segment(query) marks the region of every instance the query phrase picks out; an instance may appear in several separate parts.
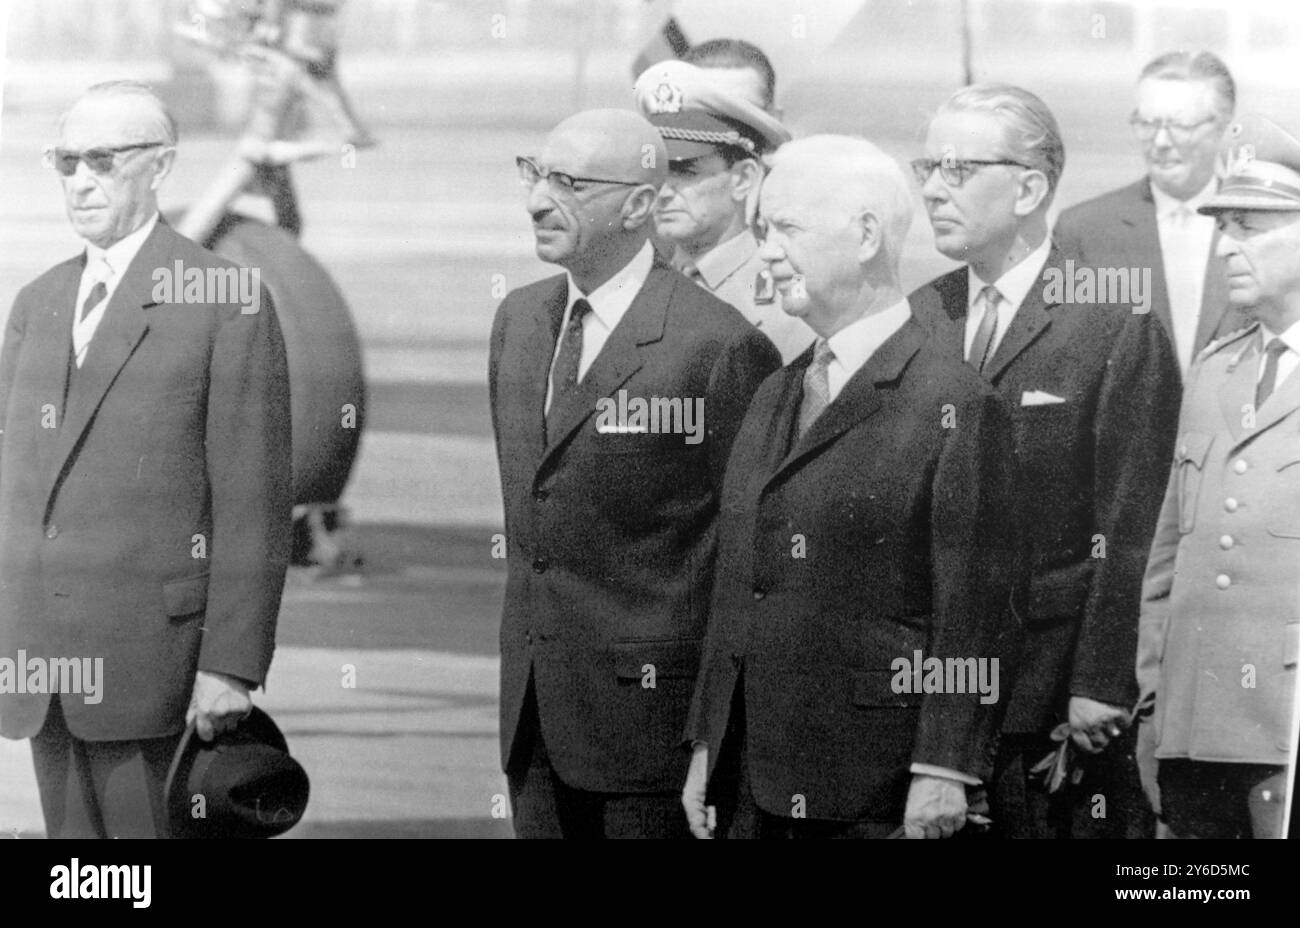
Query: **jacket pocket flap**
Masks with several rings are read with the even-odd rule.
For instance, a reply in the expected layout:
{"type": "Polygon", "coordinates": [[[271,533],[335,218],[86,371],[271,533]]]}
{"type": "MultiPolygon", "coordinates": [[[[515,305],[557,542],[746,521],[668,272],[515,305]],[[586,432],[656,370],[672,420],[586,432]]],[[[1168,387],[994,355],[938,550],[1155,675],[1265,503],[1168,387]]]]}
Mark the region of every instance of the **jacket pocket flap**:
{"type": "Polygon", "coordinates": [[[701,639],[669,639],[664,640],[630,641],[614,642],[613,647],[615,674],[620,679],[642,679],[652,674],[656,678],[691,678],[697,675],[700,661],[701,639]]]}
{"type": "Polygon", "coordinates": [[[853,672],[853,705],[865,707],[903,707],[919,705],[923,694],[908,692],[896,692],[892,682],[901,675],[905,677],[906,689],[910,689],[912,680],[911,671],[877,670],[853,672]]]}
{"type": "Polygon", "coordinates": [[[1186,432],[1179,436],[1175,449],[1175,462],[1180,463],[1191,463],[1199,469],[1203,466],[1206,457],[1214,439],[1214,435],[1198,432],[1186,432]]]}
{"type": "Polygon", "coordinates": [[[208,586],[208,574],[202,576],[171,581],[163,585],[164,604],[167,616],[181,616],[203,611],[206,605],[208,586]]]}

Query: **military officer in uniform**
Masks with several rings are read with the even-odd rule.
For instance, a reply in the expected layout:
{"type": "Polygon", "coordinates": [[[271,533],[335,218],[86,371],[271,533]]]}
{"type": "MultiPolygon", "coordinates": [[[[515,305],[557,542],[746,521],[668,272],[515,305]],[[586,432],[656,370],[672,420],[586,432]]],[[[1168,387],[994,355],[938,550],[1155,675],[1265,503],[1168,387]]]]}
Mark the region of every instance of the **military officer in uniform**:
{"type": "Polygon", "coordinates": [[[661,188],[654,217],[656,237],[672,249],[672,265],[705,289],[736,308],[775,344],[786,364],[812,344],[814,333],[802,320],[786,314],[758,252],[758,245],[747,223],[764,171],[761,158],[790,139],[790,133],[769,113],[719,84],[707,71],[682,61],[666,61],[648,68],[638,79],[634,90],[637,107],[659,130],[669,153],[668,180],[661,188]]]}
{"type": "Polygon", "coordinates": [[[1279,837],[1282,831],[1300,619],[1300,384],[1300,152],[1300,140],[1268,120],[1248,116],[1228,130],[1228,177],[1200,211],[1216,217],[1231,303],[1251,320],[1249,326],[1206,347],[1189,372],[1172,471],[1145,577],[1138,654],[1140,738],[1144,788],[1176,837],[1279,837]]]}

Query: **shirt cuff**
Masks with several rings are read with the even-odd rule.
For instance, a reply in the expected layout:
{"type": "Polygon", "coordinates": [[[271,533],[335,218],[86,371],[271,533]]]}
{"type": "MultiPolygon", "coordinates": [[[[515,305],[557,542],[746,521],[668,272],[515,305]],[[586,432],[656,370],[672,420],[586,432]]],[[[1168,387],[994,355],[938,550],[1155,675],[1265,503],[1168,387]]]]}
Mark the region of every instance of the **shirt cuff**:
{"type": "Polygon", "coordinates": [[[957,781],[968,786],[977,787],[983,785],[980,779],[961,772],[946,768],[929,764],[913,763],[910,767],[910,772],[914,774],[945,778],[957,781]]]}

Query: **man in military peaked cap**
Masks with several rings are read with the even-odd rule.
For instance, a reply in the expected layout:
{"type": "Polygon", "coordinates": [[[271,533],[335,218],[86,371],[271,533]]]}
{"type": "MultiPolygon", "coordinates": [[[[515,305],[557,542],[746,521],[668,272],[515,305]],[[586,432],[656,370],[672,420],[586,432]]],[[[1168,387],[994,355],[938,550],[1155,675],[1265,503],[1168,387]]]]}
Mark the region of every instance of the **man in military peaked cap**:
{"type": "Polygon", "coordinates": [[[1200,212],[1215,216],[1221,233],[1217,253],[1225,260],[1229,300],[1252,320],[1246,328],[1208,345],[1193,364],[1183,405],[1173,467],[1145,578],[1137,669],[1141,689],[1139,754],[1144,757],[1144,787],[1174,834],[1181,837],[1279,837],[1282,829],[1300,621],[1300,448],[1300,342],[1300,140],[1266,118],[1245,117],[1228,129],[1225,145],[1228,176],[1200,212]]]}
{"type": "Polygon", "coordinates": [[[783,312],[776,293],[758,255],[758,246],[748,223],[763,174],[762,157],[790,139],[790,133],[771,114],[722,85],[709,71],[681,61],[665,61],[646,70],[635,83],[636,106],[661,133],[669,156],[668,179],[659,192],[654,219],[656,235],[673,248],[672,263],[696,283],[733,306],[774,342],[786,364],[808,347],[815,336],[805,323],[783,312]]]}

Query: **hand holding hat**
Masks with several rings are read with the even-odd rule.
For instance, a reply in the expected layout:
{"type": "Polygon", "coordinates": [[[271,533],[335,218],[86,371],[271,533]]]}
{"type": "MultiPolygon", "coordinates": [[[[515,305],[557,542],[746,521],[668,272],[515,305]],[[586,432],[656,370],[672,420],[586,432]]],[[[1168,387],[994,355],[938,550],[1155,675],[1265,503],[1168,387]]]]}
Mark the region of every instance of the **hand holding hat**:
{"type": "Polygon", "coordinates": [[[187,725],[193,722],[202,741],[212,741],[214,736],[232,729],[252,711],[252,702],[248,694],[248,687],[243,681],[229,675],[202,671],[197,671],[192,697],[186,716],[187,725]]]}

